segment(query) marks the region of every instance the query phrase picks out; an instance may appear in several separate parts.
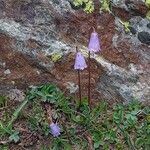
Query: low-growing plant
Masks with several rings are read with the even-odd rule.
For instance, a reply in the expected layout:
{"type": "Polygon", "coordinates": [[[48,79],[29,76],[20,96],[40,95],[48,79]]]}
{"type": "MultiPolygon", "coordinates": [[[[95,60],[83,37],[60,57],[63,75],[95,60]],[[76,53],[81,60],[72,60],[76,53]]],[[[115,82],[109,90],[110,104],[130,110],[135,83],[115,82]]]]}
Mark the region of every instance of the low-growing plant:
{"type": "MultiPolygon", "coordinates": [[[[28,98],[28,106],[31,112],[27,114],[27,118],[30,130],[39,134],[43,136],[49,136],[50,131],[49,124],[46,114],[44,104],[51,106],[51,116],[54,122],[57,122],[60,128],[60,135],[56,137],[51,137],[50,145],[41,147],[41,150],[47,149],[55,150],[59,149],[70,150],[74,148],[82,150],[91,147],[96,150],[101,149],[108,150],[112,148],[112,147],[117,150],[123,150],[127,149],[140,150],[140,149],[149,150],[150,146],[150,107],[143,107],[139,102],[132,100],[128,105],[118,104],[112,108],[104,101],[102,101],[91,109],[89,108],[87,99],[82,99],[80,109],[79,111],[75,100],[64,96],[64,95],[56,86],[50,84],[34,87],[28,92],[25,102],[28,98]]],[[[19,132],[15,131],[12,127],[14,121],[11,121],[11,125],[5,126],[1,123],[0,133],[4,135],[9,135],[9,140],[16,142],[19,141],[19,132]]],[[[17,109],[17,114],[25,107],[19,107],[22,109],[17,109]]],[[[24,106],[25,101],[21,106],[24,106]]],[[[17,119],[17,117],[14,118],[17,119]]]]}

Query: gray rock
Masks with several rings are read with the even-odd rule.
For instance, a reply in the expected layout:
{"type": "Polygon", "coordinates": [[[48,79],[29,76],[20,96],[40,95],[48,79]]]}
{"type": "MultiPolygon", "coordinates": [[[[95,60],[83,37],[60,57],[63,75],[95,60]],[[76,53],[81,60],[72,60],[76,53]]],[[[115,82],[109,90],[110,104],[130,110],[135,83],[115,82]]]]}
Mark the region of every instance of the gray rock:
{"type": "Polygon", "coordinates": [[[142,31],[144,32],[139,32],[138,34],[138,38],[141,42],[142,43],[150,45],[150,34],[147,32],[146,32],[142,31]]]}
{"type": "Polygon", "coordinates": [[[5,6],[5,4],[3,0],[0,0],[0,18],[2,18],[4,14],[5,6]]]}
{"type": "Polygon", "coordinates": [[[11,71],[8,69],[4,71],[4,74],[7,75],[11,74],[11,71]]]}
{"type": "Polygon", "coordinates": [[[9,100],[17,101],[20,102],[24,100],[25,98],[25,93],[23,91],[16,89],[11,89],[8,93],[7,98],[8,96],[9,100]]]}
{"type": "MultiPolygon", "coordinates": [[[[123,25],[121,24],[119,18],[115,18],[116,29],[119,31],[119,34],[115,34],[113,39],[113,43],[114,47],[115,47],[120,51],[121,50],[116,47],[119,47],[119,45],[125,41],[127,42],[125,43],[129,43],[128,48],[129,46],[128,50],[131,52],[135,52],[138,55],[139,59],[144,61],[145,65],[146,64],[150,61],[150,57],[149,48],[148,46],[142,47],[141,42],[146,42],[145,44],[148,44],[150,31],[147,27],[147,25],[149,21],[138,16],[139,17],[132,17],[129,21],[131,26],[137,31],[135,35],[134,33],[133,35],[130,33],[127,34],[125,33],[123,25]],[[146,32],[147,37],[146,41],[143,40],[145,39],[141,39],[143,38],[141,37],[146,38],[145,36],[141,36],[141,35],[146,32]],[[142,31],[142,34],[140,34],[140,41],[139,38],[139,33],[141,33],[142,31]],[[118,37],[117,39],[115,38],[118,37]]],[[[122,50],[123,52],[123,49],[122,50]]]]}
{"type": "Polygon", "coordinates": [[[136,30],[136,34],[125,33],[124,28],[120,22],[119,23],[119,18],[116,18],[116,29],[118,30],[118,34],[114,35],[112,40],[114,48],[115,48],[120,52],[122,52],[126,57],[126,54],[131,53],[135,53],[135,55],[137,55],[139,62],[136,64],[129,63],[131,64],[128,67],[129,70],[125,70],[129,73],[122,72],[120,67],[118,74],[117,73],[116,69],[113,74],[106,74],[100,78],[100,82],[98,85],[98,91],[99,91],[104,94],[107,98],[111,99],[119,97],[122,101],[124,100],[128,101],[134,98],[135,98],[141,101],[149,101],[150,93],[150,84],[149,67],[150,58],[149,43],[149,39],[150,31],[147,26],[147,25],[149,21],[140,17],[132,17],[129,21],[131,26],[136,30]],[[146,44],[147,45],[142,45],[142,43],[146,44]],[[121,46],[124,45],[123,49],[121,46]],[[123,44],[126,43],[127,45],[123,44]]]}
{"type": "Polygon", "coordinates": [[[70,93],[71,94],[76,93],[78,89],[78,85],[74,84],[76,83],[71,82],[67,82],[66,89],[68,89],[70,93]]]}
{"type": "Polygon", "coordinates": [[[135,35],[137,32],[135,28],[130,26],[129,29],[131,33],[135,35]]]}
{"type": "Polygon", "coordinates": [[[112,4],[117,7],[122,8],[128,11],[128,9],[125,3],[125,0],[112,0],[112,4]]]}
{"type": "Polygon", "coordinates": [[[141,11],[137,9],[139,9],[138,6],[145,6],[145,7],[141,7],[146,9],[145,3],[145,1],[143,0],[135,0],[137,1],[133,0],[113,0],[111,1],[113,6],[123,9],[131,13],[134,13],[134,15],[143,15],[143,12],[139,12],[141,11]]]}
{"type": "Polygon", "coordinates": [[[0,68],[5,68],[6,66],[6,62],[1,62],[0,60],[0,68]]]}
{"type": "Polygon", "coordinates": [[[106,98],[110,100],[115,99],[119,99],[119,100],[124,102],[127,103],[132,100],[135,99],[142,101],[149,100],[147,99],[150,95],[150,82],[144,81],[143,80],[141,76],[136,74],[142,74],[140,73],[144,71],[138,72],[134,67],[134,69],[132,68],[130,73],[128,72],[129,73],[119,70],[121,72],[119,73],[117,75],[115,70],[113,74],[113,72],[108,75],[106,72],[101,78],[100,76],[99,82],[97,85],[97,91],[103,94],[106,98]]]}

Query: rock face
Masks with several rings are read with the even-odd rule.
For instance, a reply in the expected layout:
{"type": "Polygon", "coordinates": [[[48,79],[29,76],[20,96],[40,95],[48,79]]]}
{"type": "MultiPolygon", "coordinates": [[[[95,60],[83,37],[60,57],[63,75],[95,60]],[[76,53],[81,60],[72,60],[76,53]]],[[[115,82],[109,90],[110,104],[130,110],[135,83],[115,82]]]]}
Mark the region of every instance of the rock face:
{"type": "MultiPolygon", "coordinates": [[[[149,102],[150,92],[150,74],[149,70],[150,54],[149,50],[150,40],[150,30],[149,26],[150,22],[144,18],[142,18],[148,10],[143,1],[137,1],[121,0],[113,1],[113,5],[115,17],[113,15],[106,13],[98,14],[95,12],[91,14],[86,14],[81,9],[75,10],[77,9],[66,0],[0,0],[0,54],[4,56],[6,50],[12,51],[14,53],[21,53],[21,57],[26,57],[22,59],[27,61],[30,65],[37,65],[40,70],[36,70],[35,74],[40,75],[41,68],[54,73],[55,68],[54,63],[46,58],[54,53],[58,53],[66,57],[70,53],[75,52],[75,46],[77,43],[86,55],[88,39],[92,26],[94,26],[99,34],[101,41],[103,51],[100,55],[93,58],[102,66],[96,69],[98,69],[104,72],[98,75],[99,79],[95,88],[103,98],[110,100],[119,100],[125,102],[129,101],[134,98],[143,101],[149,102]],[[126,33],[123,26],[120,22],[119,17],[125,17],[120,20],[128,19],[130,23],[130,28],[131,32],[126,33]]],[[[3,77],[3,73],[6,69],[10,69],[5,61],[1,56],[0,64],[6,63],[6,67],[0,66],[0,76],[4,82],[3,77]]],[[[11,73],[5,77],[10,79],[11,73]]],[[[66,86],[68,82],[72,83],[75,81],[66,81],[66,86]]],[[[6,57],[10,59],[12,55],[6,57]]],[[[12,71],[12,77],[14,71],[12,71]]]]}
{"type": "Polygon", "coordinates": [[[113,38],[113,44],[114,48],[124,55],[124,58],[128,61],[128,65],[126,65],[126,70],[130,74],[122,73],[122,76],[120,71],[117,75],[115,70],[111,75],[104,75],[101,80],[102,82],[99,87],[102,91],[102,86],[109,86],[109,91],[106,87],[106,92],[110,94],[109,98],[114,96],[114,92],[121,97],[127,101],[130,99],[136,98],[140,100],[141,101],[149,100],[150,87],[148,86],[150,85],[149,78],[150,78],[149,73],[149,68],[150,70],[149,64],[150,60],[149,43],[149,35],[150,31],[146,25],[150,22],[149,21],[138,16],[139,17],[133,17],[129,20],[130,22],[131,27],[135,29],[137,32],[133,34],[134,33],[125,33],[118,20],[118,18],[115,20],[118,33],[115,33],[114,37],[113,38]],[[132,60],[131,58],[132,54],[137,57],[132,60]],[[128,55],[130,55],[130,58],[128,58],[128,55]],[[115,92],[118,91],[117,93],[115,92]]]}
{"type": "Polygon", "coordinates": [[[38,50],[42,51],[41,50],[45,52],[46,53],[52,53],[54,49],[59,51],[65,51],[67,52],[70,48],[65,42],[61,42],[59,35],[59,33],[57,30],[55,22],[55,18],[57,15],[61,17],[65,12],[65,7],[63,10],[63,6],[67,7],[65,3],[58,5],[60,7],[62,7],[62,13],[60,8],[54,8],[57,7],[57,3],[55,5],[55,1],[51,5],[51,2],[39,1],[28,1],[30,0],[22,1],[15,1],[17,0],[8,1],[6,0],[4,3],[8,5],[10,7],[6,8],[5,7],[5,12],[3,17],[1,17],[0,24],[1,34],[5,34],[14,39],[13,44],[12,43],[13,48],[20,51],[29,53],[29,51],[36,51],[35,54],[38,50]],[[32,47],[33,44],[36,47],[32,47]],[[55,9],[55,11],[51,10],[55,9]]]}

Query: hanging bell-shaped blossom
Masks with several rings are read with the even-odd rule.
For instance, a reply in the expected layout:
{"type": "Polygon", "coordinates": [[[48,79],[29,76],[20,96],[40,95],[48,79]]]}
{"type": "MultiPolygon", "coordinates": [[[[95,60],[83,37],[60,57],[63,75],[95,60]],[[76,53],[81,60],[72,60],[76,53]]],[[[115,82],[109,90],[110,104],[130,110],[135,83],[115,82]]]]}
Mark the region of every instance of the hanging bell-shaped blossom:
{"type": "Polygon", "coordinates": [[[56,124],[58,123],[51,123],[50,126],[51,133],[54,137],[58,137],[60,134],[60,129],[58,125],[56,124]]]}
{"type": "Polygon", "coordinates": [[[93,53],[98,52],[101,50],[100,45],[100,43],[97,32],[93,31],[95,32],[92,32],[90,38],[88,48],[90,52],[95,52],[93,53]]]}
{"type": "Polygon", "coordinates": [[[79,70],[83,70],[88,67],[87,66],[85,59],[84,58],[84,57],[81,52],[77,52],[75,60],[74,69],[79,70]]]}

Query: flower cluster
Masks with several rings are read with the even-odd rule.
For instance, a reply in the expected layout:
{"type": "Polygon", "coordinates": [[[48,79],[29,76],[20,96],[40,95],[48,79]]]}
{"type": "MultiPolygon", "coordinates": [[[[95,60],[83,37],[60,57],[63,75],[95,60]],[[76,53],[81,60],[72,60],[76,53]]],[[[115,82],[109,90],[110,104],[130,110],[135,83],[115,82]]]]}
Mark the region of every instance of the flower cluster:
{"type": "MultiPolygon", "coordinates": [[[[90,38],[88,46],[89,51],[93,53],[95,53],[101,51],[100,43],[97,32],[93,31],[95,32],[92,32],[90,38]]],[[[81,52],[77,52],[76,56],[75,61],[74,69],[77,70],[84,70],[86,67],[87,69],[87,67],[84,57],[81,52]]]]}

